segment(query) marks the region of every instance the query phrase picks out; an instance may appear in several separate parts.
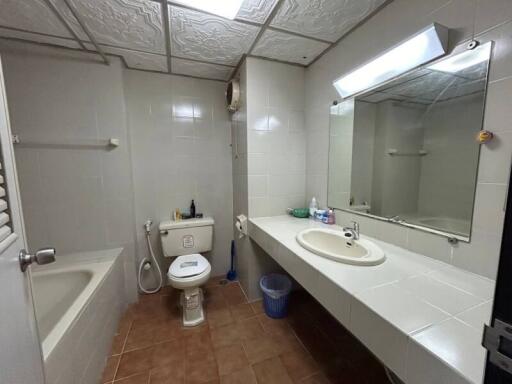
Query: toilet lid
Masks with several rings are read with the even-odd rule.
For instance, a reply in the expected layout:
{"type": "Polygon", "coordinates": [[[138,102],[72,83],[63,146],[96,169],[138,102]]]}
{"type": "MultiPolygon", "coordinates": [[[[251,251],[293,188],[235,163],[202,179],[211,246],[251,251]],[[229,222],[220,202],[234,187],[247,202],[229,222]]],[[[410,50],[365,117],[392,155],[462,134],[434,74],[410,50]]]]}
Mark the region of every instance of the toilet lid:
{"type": "Polygon", "coordinates": [[[172,263],[169,268],[168,274],[180,278],[189,277],[197,275],[202,273],[208,268],[209,264],[208,260],[199,254],[191,254],[177,257],[172,263]]]}

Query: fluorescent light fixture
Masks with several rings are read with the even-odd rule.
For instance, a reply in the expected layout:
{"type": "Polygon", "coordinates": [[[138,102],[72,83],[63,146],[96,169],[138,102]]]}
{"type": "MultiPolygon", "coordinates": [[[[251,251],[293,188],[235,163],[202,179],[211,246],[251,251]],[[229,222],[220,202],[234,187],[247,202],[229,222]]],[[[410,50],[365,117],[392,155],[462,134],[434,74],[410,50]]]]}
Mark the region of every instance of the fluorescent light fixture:
{"type": "Polygon", "coordinates": [[[430,69],[443,72],[452,73],[456,73],[489,60],[491,49],[491,42],[470,50],[467,50],[459,54],[451,56],[428,67],[430,69]]]}
{"type": "Polygon", "coordinates": [[[242,4],[243,0],[174,0],[175,3],[181,4],[203,11],[224,17],[224,18],[233,19],[235,18],[242,4]]]}
{"type": "Polygon", "coordinates": [[[433,24],[402,43],[387,51],[366,64],[343,76],[332,83],[342,97],[346,98],[362,91],[368,89],[400,75],[445,54],[448,40],[448,29],[438,24],[433,24]]]}

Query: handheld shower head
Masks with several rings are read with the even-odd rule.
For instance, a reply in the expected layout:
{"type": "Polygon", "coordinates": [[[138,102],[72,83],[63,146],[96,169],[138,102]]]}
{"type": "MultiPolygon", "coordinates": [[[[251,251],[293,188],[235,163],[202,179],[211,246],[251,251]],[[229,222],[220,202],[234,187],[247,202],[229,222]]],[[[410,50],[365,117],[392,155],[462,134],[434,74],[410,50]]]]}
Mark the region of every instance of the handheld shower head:
{"type": "Polygon", "coordinates": [[[151,231],[152,221],[152,220],[148,218],[145,223],[144,226],[146,234],[147,235],[149,235],[151,231]]]}

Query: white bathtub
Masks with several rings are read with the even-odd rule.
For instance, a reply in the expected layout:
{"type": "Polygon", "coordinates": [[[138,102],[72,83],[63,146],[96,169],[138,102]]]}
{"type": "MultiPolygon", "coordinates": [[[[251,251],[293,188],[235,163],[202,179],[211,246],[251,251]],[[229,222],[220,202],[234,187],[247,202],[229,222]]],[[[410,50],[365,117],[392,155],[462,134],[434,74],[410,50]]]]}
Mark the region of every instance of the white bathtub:
{"type": "Polygon", "coordinates": [[[45,366],[47,384],[96,383],[99,379],[104,361],[108,353],[109,344],[115,332],[118,320],[126,304],[124,292],[123,264],[121,258],[122,248],[110,250],[82,253],[58,257],[56,264],[35,268],[32,272],[32,288],[37,321],[45,366]]]}

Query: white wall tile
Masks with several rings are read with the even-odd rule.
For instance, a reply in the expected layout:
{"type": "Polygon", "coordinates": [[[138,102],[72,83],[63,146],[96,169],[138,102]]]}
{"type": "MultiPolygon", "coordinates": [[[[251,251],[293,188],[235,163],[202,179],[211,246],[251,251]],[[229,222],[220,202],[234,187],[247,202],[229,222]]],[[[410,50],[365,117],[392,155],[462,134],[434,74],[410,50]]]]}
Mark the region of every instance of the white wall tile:
{"type": "MultiPolygon", "coordinates": [[[[126,122],[121,61],[114,59],[109,67],[84,60],[77,53],[19,44],[3,44],[1,48],[5,69],[12,123],[16,133],[28,140],[49,142],[66,140],[71,143],[99,138],[118,137],[122,144],[117,150],[53,148],[15,148],[29,246],[35,249],[45,246],[55,246],[59,258],[73,252],[103,249],[127,245],[134,242],[133,192],[126,122]]],[[[134,273],[127,276],[126,286],[133,286],[136,282],[134,273]]],[[[133,251],[125,256],[130,264],[134,264],[134,255],[133,251]]]]}
{"type": "Polygon", "coordinates": [[[306,190],[305,169],[306,139],[303,129],[304,87],[304,70],[293,66],[252,58],[248,58],[247,63],[248,86],[247,91],[247,119],[248,167],[250,175],[258,174],[258,177],[249,177],[249,216],[254,217],[265,215],[279,215],[285,213],[286,208],[292,203],[295,208],[305,205],[304,196],[306,190]],[[263,174],[266,178],[266,185],[263,181],[263,174]]]}

